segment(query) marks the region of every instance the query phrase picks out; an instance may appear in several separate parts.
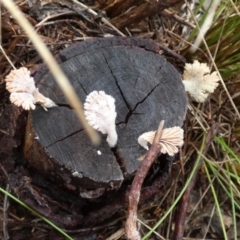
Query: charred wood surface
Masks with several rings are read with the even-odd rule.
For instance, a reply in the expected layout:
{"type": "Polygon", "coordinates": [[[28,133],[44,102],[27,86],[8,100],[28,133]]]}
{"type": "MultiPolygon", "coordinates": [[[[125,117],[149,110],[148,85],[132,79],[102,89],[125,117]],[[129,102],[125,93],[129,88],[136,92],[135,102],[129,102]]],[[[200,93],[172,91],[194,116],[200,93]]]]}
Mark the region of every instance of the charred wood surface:
{"type": "Polygon", "coordinates": [[[71,46],[60,53],[57,57],[58,61],[74,88],[83,103],[88,93],[102,90],[115,98],[117,115],[116,124],[119,139],[116,148],[110,149],[106,141],[106,136],[102,136],[102,140],[100,146],[93,146],[73,111],[68,104],[62,92],[45,66],[41,66],[38,70],[34,72],[34,77],[40,92],[49,97],[60,106],[50,109],[46,112],[40,106],[29,115],[25,140],[24,154],[32,166],[40,172],[71,189],[82,192],[82,189],[96,190],[95,194],[101,195],[101,189],[108,189],[119,188],[123,180],[134,173],[140,164],[139,159],[146,151],[138,145],[137,139],[142,133],[156,129],[160,120],[165,119],[165,127],[181,125],[185,116],[187,103],[185,91],[179,74],[173,66],[166,61],[164,57],[159,54],[160,48],[154,41],[130,38],[106,38],[90,40],[71,46]]]}

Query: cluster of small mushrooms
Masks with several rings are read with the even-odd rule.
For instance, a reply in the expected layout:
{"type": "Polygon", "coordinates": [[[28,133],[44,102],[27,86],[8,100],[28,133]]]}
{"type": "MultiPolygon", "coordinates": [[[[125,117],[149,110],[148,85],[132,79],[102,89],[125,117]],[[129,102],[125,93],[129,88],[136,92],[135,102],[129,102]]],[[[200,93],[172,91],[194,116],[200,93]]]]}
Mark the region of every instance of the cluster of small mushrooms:
{"type": "Polygon", "coordinates": [[[42,95],[38,90],[35,85],[34,79],[30,76],[30,72],[27,68],[23,67],[19,69],[12,70],[9,75],[7,75],[5,80],[6,82],[6,89],[11,93],[10,96],[10,101],[16,105],[18,106],[22,106],[24,110],[30,110],[30,109],[34,110],[36,108],[35,104],[38,103],[47,111],[47,108],[49,108],[57,106],[52,100],[42,95]]]}
{"type": "MultiPolygon", "coordinates": [[[[90,126],[104,134],[107,134],[107,140],[108,144],[112,149],[117,143],[118,137],[117,135],[115,121],[117,115],[115,107],[115,100],[112,96],[108,95],[103,91],[93,91],[86,97],[86,101],[84,105],[84,110],[85,116],[90,126]]],[[[10,93],[10,101],[16,105],[21,106],[26,110],[35,109],[36,107],[35,103],[38,103],[45,109],[57,106],[52,100],[46,97],[39,92],[35,85],[34,80],[30,75],[30,71],[26,68],[23,67],[16,70],[12,70],[6,78],[6,88],[10,93]]],[[[209,94],[213,92],[218,85],[219,79],[217,72],[212,72],[210,75],[210,68],[204,63],[200,63],[194,60],[193,64],[186,64],[184,73],[183,74],[183,82],[185,89],[196,102],[204,102],[207,98],[209,94]]],[[[161,152],[173,155],[178,152],[178,148],[183,145],[183,130],[179,127],[170,128],[164,129],[159,143],[161,146],[161,152]]],[[[138,139],[138,143],[143,147],[148,150],[148,143],[152,144],[155,135],[155,131],[151,131],[143,134],[138,139]]]]}

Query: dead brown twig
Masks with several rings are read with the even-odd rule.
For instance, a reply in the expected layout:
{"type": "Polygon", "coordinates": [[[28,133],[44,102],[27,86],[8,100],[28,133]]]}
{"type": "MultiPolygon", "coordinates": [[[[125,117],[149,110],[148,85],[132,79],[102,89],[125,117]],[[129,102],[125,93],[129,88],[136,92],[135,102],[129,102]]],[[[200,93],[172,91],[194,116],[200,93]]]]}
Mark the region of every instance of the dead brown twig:
{"type": "MultiPolygon", "coordinates": [[[[193,176],[191,181],[188,186],[185,192],[182,197],[178,212],[173,238],[173,240],[180,240],[183,238],[184,226],[185,222],[185,218],[187,211],[189,201],[192,190],[195,185],[199,171],[202,166],[204,158],[202,157],[200,160],[196,170],[193,176]]],[[[202,156],[206,155],[214,137],[217,134],[218,130],[218,125],[215,123],[213,123],[210,130],[209,131],[207,136],[206,139],[204,150],[202,156]]]]}
{"type": "Polygon", "coordinates": [[[154,141],[150,149],[145,156],[145,157],[136,174],[131,187],[128,197],[129,202],[127,218],[125,229],[125,233],[128,240],[129,239],[140,240],[141,238],[139,232],[138,233],[136,222],[137,224],[137,207],[139,202],[141,189],[144,180],[149,170],[155,159],[158,155],[162,147],[158,144],[160,140],[162,133],[164,122],[165,121],[161,121],[159,125],[158,129],[155,135],[154,141]]]}
{"type": "Polygon", "coordinates": [[[118,29],[122,29],[129,26],[134,23],[139,22],[144,19],[155,14],[157,14],[165,9],[173,6],[178,4],[184,0],[175,0],[170,2],[166,1],[145,1],[143,2],[138,6],[114,18],[109,21],[118,29]]]}
{"type": "Polygon", "coordinates": [[[160,14],[164,17],[172,18],[182,24],[190,27],[194,29],[195,28],[197,27],[193,24],[189,22],[188,22],[181,17],[176,14],[173,12],[172,12],[168,9],[164,9],[160,14]]]}

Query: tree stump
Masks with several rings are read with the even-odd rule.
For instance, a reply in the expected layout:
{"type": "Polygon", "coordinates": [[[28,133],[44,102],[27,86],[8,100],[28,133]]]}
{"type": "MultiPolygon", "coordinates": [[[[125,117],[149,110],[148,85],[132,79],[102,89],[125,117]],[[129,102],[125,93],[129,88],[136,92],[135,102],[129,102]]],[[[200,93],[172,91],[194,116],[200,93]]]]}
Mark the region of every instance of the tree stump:
{"type": "Polygon", "coordinates": [[[50,98],[60,106],[45,111],[39,106],[29,114],[26,132],[24,151],[24,155],[33,168],[60,184],[77,191],[84,197],[96,197],[100,195],[107,189],[116,189],[120,187],[124,179],[128,178],[133,175],[140,163],[139,159],[145,154],[146,150],[139,146],[137,140],[142,133],[149,131],[156,130],[160,120],[165,120],[165,127],[181,126],[186,113],[187,102],[184,87],[180,76],[176,69],[161,56],[159,47],[154,41],[134,38],[123,38],[115,37],[89,40],[75,44],[64,50],[56,57],[61,67],[69,79],[82,102],[85,102],[86,96],[94,90],[103,91],[115,98],[117,116],[116,121],[118,140],[117,145],[114,149],[110,149],[106,141],[106,136],[102,135],[102,140],[100,146],[94,146],[90,141],[74,112],[70,107],[64,96],[46,66],[41,66],[34,74],[34,78],[41,93],[50,98]]]}

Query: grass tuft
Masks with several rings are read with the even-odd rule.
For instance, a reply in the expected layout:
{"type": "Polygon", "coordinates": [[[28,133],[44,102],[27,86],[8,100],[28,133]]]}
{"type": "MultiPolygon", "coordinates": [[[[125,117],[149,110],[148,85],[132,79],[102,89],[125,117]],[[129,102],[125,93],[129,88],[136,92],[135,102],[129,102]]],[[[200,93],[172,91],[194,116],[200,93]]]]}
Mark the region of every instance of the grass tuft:
{"type": "Polygon", "coordinates": [[[1,192],[6,195],[13,200],[22,206],[26,209],[30,211],[30,212],[38,217],[44,221],[60,233],[64,236],[69,240],[73,240],[73,238],[71,237],[64,231],[49,220],[40,214],[23,202],[8,192],[1,188],[0,187],[0,192],[1,192]]]}

